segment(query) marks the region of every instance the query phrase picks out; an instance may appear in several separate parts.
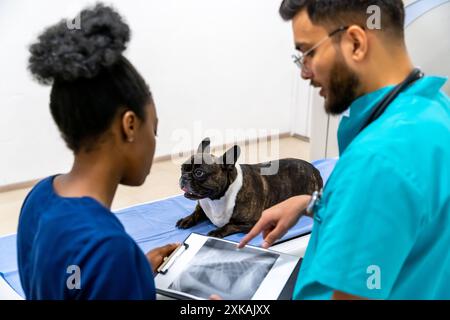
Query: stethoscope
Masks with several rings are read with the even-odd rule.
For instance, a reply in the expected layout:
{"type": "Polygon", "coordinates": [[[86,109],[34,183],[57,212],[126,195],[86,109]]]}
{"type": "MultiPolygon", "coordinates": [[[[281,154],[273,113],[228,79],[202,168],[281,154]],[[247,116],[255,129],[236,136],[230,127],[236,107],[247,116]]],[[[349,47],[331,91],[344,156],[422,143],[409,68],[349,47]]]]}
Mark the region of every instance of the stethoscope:
{"type": "MultiPolygon", "coordinates": [[[[358,133],[358,134],[380,117],[397,96],[409,86],[416,81],[422,78],[424,74],[420,69],[416,68],[406,77],[404,81],[397,85],[375,106],[373,111],[366,122],[361,128],[358,133]]],[[[320,201],[322,197],[323,192],[323,188],[319,191],[315,191],[312,195],[311,199],[306,209],[307,215],[312,217],[316,208],[320,201]]]]}

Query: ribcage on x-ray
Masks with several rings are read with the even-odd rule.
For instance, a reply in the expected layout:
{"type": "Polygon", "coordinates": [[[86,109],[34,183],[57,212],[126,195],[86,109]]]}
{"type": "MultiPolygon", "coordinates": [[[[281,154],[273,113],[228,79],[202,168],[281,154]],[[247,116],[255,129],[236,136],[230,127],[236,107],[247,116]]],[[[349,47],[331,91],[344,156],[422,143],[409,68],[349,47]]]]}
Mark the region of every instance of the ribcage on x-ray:
{"type": "Polygon", "coordinates": [[[209,251],[199,252],[198,256],[176,280],[171,284],[170,289],[177,290],[197,296],[207,298],[212,294],[217,294],[226,299],[250,299],[254,294],[276,260],[278,255],[269,253],[246,254],[238,251],[234,248],[227,250],[223,248],[216,250],[209,248],[209,251]]]}

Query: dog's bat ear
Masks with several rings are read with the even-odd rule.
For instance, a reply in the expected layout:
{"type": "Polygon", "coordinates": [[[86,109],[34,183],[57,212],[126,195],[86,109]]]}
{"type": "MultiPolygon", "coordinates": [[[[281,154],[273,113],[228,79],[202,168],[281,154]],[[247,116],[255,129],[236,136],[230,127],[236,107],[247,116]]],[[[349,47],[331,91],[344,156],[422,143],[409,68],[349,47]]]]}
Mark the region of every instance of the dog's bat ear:
{"type": "Polygon", "coordinates": [[[197,153],[210,153],[210,139],[211,138],[207,137],[203,139],[203,140],[199,145],[197,151],[197,153]]]}
{"type": "Polygon", "coordinates": [[[222,157],[222,163],[226,166],[231,166],[233,167],[237,161],[240,155],[241,150],[239,146],[238,145],[234,145],[234,146],[225,152],[222,157]]]}

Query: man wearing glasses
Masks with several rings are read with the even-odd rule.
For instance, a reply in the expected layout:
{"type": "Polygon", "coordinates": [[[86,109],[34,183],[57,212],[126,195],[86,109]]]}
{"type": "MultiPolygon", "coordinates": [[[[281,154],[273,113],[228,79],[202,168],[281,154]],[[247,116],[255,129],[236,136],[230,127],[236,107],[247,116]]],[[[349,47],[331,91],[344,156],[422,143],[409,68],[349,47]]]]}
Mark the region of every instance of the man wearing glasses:
{"type": "Polygon", "coordinates": [[[283,0],[279,12],[284,20],[291,20],[296,48],[299,52],[294,61],[300,68],[302,78],[310,81],[312,86],[320,88],[320,95],[324,97],[326,113],[337,115],[349,110],[349,115],[342,118],[338,132],[340,158],[321,195],[315,194],[316,202],[310,203],[311,197],[304,195],[291,198],[263,212],[261,219],[241,242],[241,247],[262,231],[266,248],[282,236],[299,218],[307,206],[314,217],[314,226],[294,291],[293,299],[347,299],[358,298],[381,299],[449,299],[450,259],[447,248],[450,241],[450,100],[440,89],[447,79],[425,76],[415,69],[406,49],[404,38],[404,6],[401,0],[283,0]],[[368,6],[376,5],[381,14],[381,29],[370,29],[367,24],[368,6]]]}

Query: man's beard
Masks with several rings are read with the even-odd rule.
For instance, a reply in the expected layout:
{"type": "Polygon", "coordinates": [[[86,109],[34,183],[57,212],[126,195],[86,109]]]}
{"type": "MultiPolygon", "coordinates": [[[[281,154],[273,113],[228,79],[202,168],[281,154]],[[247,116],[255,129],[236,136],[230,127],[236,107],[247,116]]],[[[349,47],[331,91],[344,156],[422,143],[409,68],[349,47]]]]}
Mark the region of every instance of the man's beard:
{"type": "Polygon", "coordinates": [[[344,112],[358,96],[357,92],[360,85],[360,82],[358,77],[345,63],[342,56],[338,52],[336,60],[330,72],[330,76],[328,93],[325,102],[325,111],[329,114],[338,115],[344,112]]]}

